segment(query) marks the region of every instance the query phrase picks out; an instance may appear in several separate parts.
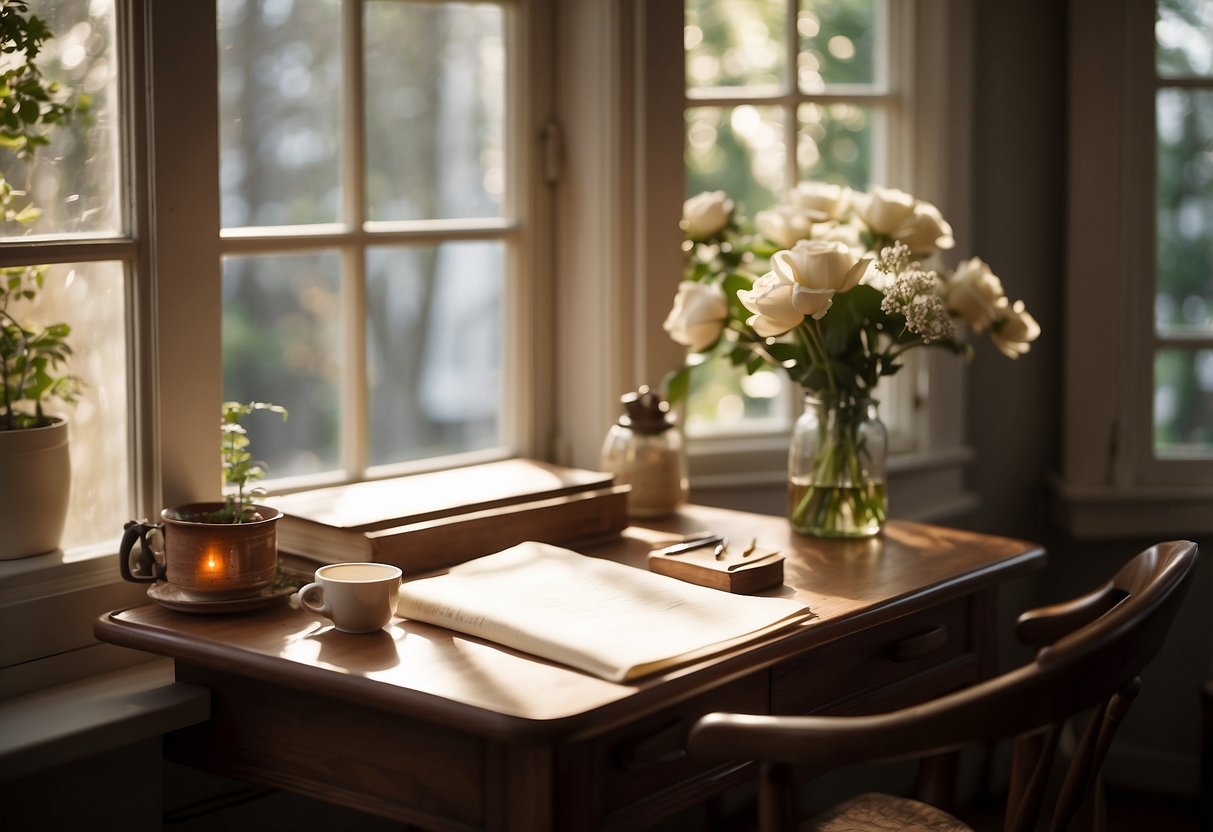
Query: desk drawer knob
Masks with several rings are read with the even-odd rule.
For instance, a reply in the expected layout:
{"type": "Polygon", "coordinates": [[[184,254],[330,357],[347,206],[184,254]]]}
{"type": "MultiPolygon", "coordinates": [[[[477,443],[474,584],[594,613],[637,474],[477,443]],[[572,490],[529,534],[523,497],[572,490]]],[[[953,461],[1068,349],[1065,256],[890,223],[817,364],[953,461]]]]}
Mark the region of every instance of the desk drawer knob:
{"type": "Polygon", "coordinates": [[[671,763],[687,756],[685,742],[691,721],[685,718],[676,718],[666,722],[656,730],[616,749],[614,753],[614,763],[617,768],[626,772],[632,772],[656,765],[671,763]]]}
{"type": "Polygon", "coordinates": [[[935,627],[891,644],[888,649],[888,657],[895,662],[901,662],[914,660],[922,657],[944,646],[947,642],[948,634],[946,625],[939,625],[935,627]]]}

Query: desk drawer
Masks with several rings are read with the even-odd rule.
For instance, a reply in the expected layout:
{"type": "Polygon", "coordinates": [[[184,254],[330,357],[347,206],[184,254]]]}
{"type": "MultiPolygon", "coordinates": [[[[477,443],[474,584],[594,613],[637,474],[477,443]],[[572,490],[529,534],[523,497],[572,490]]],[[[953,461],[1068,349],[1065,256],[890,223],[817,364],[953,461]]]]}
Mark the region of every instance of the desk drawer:
{"type": "Polygon", "coordinates": [[[835,712],[860,713],[869,710],[905,706],[937,694],[941,685],[930,677],[948,668],[965,667],[968,671],[956,679],[955,688],[975,681],[976,661],[973,640],[972,599],[963,598],[904,617],[830,643],[772,669],[772,714],[814,713],[828,709],[835,712]],[[894,686],[903,687],[906,692],[891,698],[889,694],[894,686]],[[923,679],[923,685],[898,685],[917,677],[923,679]]]}
{"type": "Polygon", "coordinates": [[[766,674],[755,674],[661,712],[591,742],[589,751],[595,779],[601,783],[601,813],[605,815],[676,785],[684,788],[687,781],[713,768],[713,764],[690,760],[686,753],[686,737],[690,727],[701,715],[718,710],[733,710],[741,712],[765,713],[769,701],[766,674]]]}

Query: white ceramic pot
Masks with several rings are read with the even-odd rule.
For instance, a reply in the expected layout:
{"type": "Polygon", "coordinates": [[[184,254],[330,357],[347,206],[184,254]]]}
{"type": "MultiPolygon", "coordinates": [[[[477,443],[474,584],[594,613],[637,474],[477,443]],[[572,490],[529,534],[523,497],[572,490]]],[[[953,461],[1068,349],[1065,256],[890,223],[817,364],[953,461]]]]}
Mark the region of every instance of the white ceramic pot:
{"type": "Polygon", "coordinates": [[[59,548],[68,510],[71,476],[67,422],[55,417],[50,426],[0,432],[0,560],[10,560],[52,552],[59,548]]]}

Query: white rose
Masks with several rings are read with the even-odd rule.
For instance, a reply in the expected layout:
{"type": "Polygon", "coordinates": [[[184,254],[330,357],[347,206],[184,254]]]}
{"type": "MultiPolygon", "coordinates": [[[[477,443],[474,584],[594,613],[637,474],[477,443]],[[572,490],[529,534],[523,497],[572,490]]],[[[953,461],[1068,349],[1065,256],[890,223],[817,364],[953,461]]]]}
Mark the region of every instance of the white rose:
{"type": "Polygon", "coordinates": [[[688,347],[695,352],[701,352],[714,344],[722,333],[729,314],[725,295],[718,285],[683,280],[679,285],[673,306],[662,326],[673,341],[688,347]]]}
{"type": "Polygon", "coordinates": [[[946,290],[946,302],[950,311],[961,318],[974,331],[981,332],[991,326],[1001,313],[1007,302],[1001,281],[980,258],[974,257],[959,264],[947,281],[946,290]]]}
{"type": "Polygon", "coordinates": [[[951,249],[955,243],[951,226],[944,218],[937,207],[928,202],[918,201],[915,205],[911,218],[900,228],[894,231],[892,235],[895,239],[902,241],[916,254],[928,253],[937,249],[951,249]]]}
{"type": "Polygon", "coordinates": [[[775,208],[759,211],[754,218],[756,228],[762,236],[779,246],[785,248],[791,248],[797,241],[809,238],[816,222],[825,220],[825,214],[805,211],[789,206],[780,206],[775,208]]]}
{"type": "Polygon", "coordinates": [[[812,181],[800,182],[790,193],[787,200],[789,204],[800,209],[823,215],[822,220],[838,220],[843,216],[850,202],[852,192],[849,188],[839,185],[812,181]]]}
{"type": "Polygon", "coordinates": [[[840,242],[857,252],[862,252],[863,248],[860,238],[861,228],[856,222],[848,222],[831,221],[815,224],[812,229],[810,239],[831,242],[840,242]]]}
{"type": "MultiPolygon", "coordinates": [[[[803,321],[805,315],[798,311],[792,300],[795,285],[771,271],[756,280],[750,290],[738,290],[737,297],[745,308],[754,314],[747,320],[747,324],[761,337],[772,337],[780,335],[792,329],[803,321]]],[[[829,298],[825,298],[828,309],[829,298]]]]}
{"type": "Polygon", "coordinates": [[[1017,301],[1008,309],[1004,303],[1001,316],[992,326],[990,336],[996,347],[1006,356],[1013,359],[1028,352],[1031,344],[1041,333],[1041,328],[1031,314],[1027,312],[1022,301],[1017,301]]]}
{"type": "Polygon", "coordinates": [[[835,293],[847,292],[858,285],[872,259],[857,257],[845,243],[820,240],[799,241],[792,249],[776,252],[771,259],[772,270],[786,280],[795,284],[794,301],[801,312],[819,319],[826,309],[816,313],[808,310],[819,308],[815,295],[828,292],[827,301],[835,293]]]}
{"type": "Polygon", "coordinates": [[[687,200],[684,204],[682,225],[685,232],[691,239],[700,240],[707,239],[717,234],[726,227],[730,219],[735,204],[720,190],[711,192],[703,192],[687,200]]]}
{"type": "Polygon", "coordinates": [[[869,228],[881,235],[892,236],[912,221],[917,201],[913,196],[903,191],[879,186],[874,186],[869,194],[855,197],[856,212],[869,228]]]}

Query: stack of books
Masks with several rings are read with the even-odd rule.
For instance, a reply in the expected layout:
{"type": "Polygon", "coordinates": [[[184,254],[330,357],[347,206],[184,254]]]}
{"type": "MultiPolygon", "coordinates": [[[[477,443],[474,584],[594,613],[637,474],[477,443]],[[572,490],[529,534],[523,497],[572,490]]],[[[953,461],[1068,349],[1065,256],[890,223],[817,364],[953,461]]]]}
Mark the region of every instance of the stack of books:
{"type": "Polygon", "coordinates": [[[511,459],[467,467],[321,489],[264,500],[285,513],[278,525],[278,545],[285,572],[308,578],[319,564],[352,561],[371,561],[396,564],[408,575],[438,570],[530,540],[554,544],[568,544],[616,535],[627,526],[626,485],[616,485],[610,473],[565,467],[528,459],[511,459]]]}

